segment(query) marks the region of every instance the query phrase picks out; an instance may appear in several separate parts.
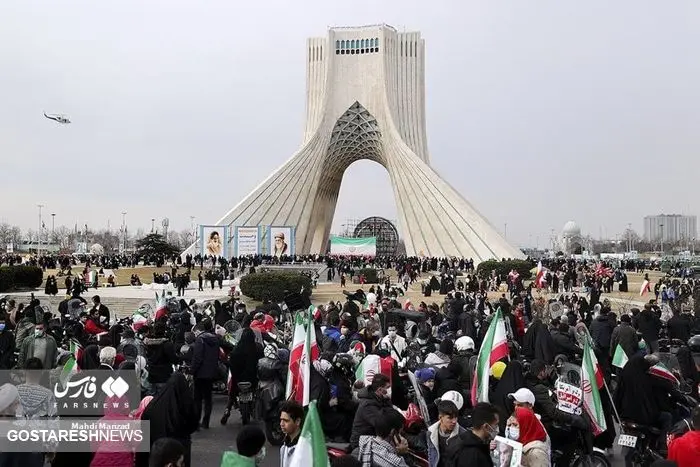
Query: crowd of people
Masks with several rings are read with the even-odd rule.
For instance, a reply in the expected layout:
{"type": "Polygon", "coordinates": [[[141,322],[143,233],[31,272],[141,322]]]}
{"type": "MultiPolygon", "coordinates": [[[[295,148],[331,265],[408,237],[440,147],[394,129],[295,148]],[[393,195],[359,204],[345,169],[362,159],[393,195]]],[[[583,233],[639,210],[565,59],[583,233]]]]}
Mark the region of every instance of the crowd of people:
{"type": "MultiPolygon", "coordinates": [[[[643,307],[614,312],[609,301],[601,297],[600,282],[625,266],[600,274],[600,266],[565,261],[546,263],[551,282],[545,277],[538,288],[521,280],[517,273],[503,277],[507,293],[489,293],[488,279],[474,276],[471,261],[412,258],[376,258],[370,264],[396,271],[397,283],[372,284],[347,295],[345,303],[333,302],[314,308],[308,319],[319,353],[311,368],[309,398],[316,401],[327,442],[348,444],[341,455],[331,457],[334,465],[390,466],[427,465],[431,467],[498,465],[500,445],[495,442],[497,436],[521,443],[523,467],[566,466],[579,454],[610,456],[617,433],[615,421],[655,427],[653,451],[675,461],[678,467],[691,467],[697,457],[688,457],[688,452],[697,452],[700,412],[693,402],[700,381],[692,352],[700,352],[700,319],[685,309],[669,309],[662,290],[643,307]],[[582,335],[588,336],[610,392],[600,390],[606,429],[594,436],[589,415],[562,411],[556,401],[556,379],[563,362],[580,365],[583,352],[582,335]],[[477,400],[473,395],[479,351],[496,316],[502,317],[507,332],[508,355],[489,363],[487,396],[477,400]],[[404,282],[428,273],[431,277],[426,288],[441,297],[415,304],[402,295],[404,282]],[[668,351],[666,341],[682,342],[676,353],[678,385],[650,371],[668,351]],[[618,346],[628,361],[622,368],[613,366],[618,346]],[[567,286],[553,287],[554,277],[560,275],[567,286]],[[376,372],[368,373],[369,362],[379,362],[376,372]],[[695,393],[683,392],[685,386],[695,388],[695,393]]],[[[192,465],[192,433],[210,428],[214,387],[230,375],[228,402],[220,423],[225,424],[237,406],[238,382],[250,382],[254,388],[273,377],[285,388],[289,376],[290,342],[297,310],[270,301],[250,310],[235,297],[205,309],[192,300],[171,298],[165,313],[145,319],[116,322],[97,294],[88,305],[81,288],[68,287],[74,293],[60,304],[56,317],[33,296],[27,303],[7,300],[0,318],[0,368],[50,369],[59,372],[73,356],[81,370],[102,369],[116,374],[135,371],[143,393],[140,406],[129,412],[104,415],[149,421],[151,426],[150,453],[110,453],[108,447],[68,459],[59,453],[12,454],[26,467],[50,460],[52,464],[145,466],[192,465]],[[229,322],[242,330],[232,339],[229,322]],[[81,349],[72,354],[71,342],[81,349]]],[[[284,435],[280,447],[281,467],[289,467],[304,421],[305,409],[294,396],[280,404],[275,420],[284,435]]],[[[253,423],[239,432],[238,453],[224,453],[222,465],[260,465],[265,455],[266,432],[253,423]]],[[[32,396],[1,386],[0,413],[55,417],[32,396]]],[[[367,266],[367,260],[320,258],[341,273],[367,266]]]]}

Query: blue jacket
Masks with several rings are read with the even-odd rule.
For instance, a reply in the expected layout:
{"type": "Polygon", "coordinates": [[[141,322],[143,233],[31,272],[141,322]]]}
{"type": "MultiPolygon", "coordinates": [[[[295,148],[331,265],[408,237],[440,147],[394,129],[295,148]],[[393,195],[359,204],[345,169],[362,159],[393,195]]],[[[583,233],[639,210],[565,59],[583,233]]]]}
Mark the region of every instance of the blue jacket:
{"type": "Polygon", "coordinates": [[[324,330],[323,335],[329,338],[335,342],[337,345],[340,341],[341,334],[339,329],[335,327],[331,326],[329,326],[324,330]]]}
{"type": "MultiPolygon", "coordinates": [[[[428,428],[426,435],[427,439],[428,455],[429,467],[435,467],[438,465],[440,458],[438,435],[439,427],[439,422],[436,422],[428,428]]],[[[448,438],[448,445],[457,439],[457,436],[467,431],[457,423],[455,428],[448,438]]],[[[443,465],[451,465],[449,463],[443,463],[443,465]]]]}

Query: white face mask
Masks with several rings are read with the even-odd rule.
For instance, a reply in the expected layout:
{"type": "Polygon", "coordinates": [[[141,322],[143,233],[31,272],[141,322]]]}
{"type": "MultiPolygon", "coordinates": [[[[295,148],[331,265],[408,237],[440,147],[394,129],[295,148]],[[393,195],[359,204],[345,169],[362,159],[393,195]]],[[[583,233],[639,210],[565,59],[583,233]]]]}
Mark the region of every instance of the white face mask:
{"type": "Polygon", "coordinates": [[[255,461],[256,465],[261,465],[263,462],[266,456],[266,448],[264,445],[261,450],[257,453],[255,457],[255,461]]]}
{"type": "Polygon", "coordinates": [[[520,433],[519,431],[519,427],[517,426],[510,426],[506,427],[506,437],[512,440],[517,441],[518,441],[520,433]]]}
{"type": "Polygon", "coordinates": [[[388,330],[388,335],[392,340],[396,338],[397,332],[394,330],[390,330],[389,332],[388,330]]]}

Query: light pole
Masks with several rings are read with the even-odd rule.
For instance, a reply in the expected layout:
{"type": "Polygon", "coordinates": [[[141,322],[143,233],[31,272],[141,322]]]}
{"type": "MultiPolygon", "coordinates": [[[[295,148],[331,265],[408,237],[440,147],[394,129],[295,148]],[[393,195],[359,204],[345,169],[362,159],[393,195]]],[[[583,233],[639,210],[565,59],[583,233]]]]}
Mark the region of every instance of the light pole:
{"type": "Polygon", "coordinates": [[[155,231],[155,218],[152,218],[152,228],[151,233],[154,233],[155,231]]]}
{"type": "Polygon", "coordinates": [[[54,213],[51,214],[52,218],[52,236],[55,232],[55,218],[56,214],[54,213]]]}
{"type": "Polygon", "coordinates": [[[122,252],[124,253],[126,249],[126,230],[125,217],[127,213],[128,212],[124,211],[120,214],[122,214],[122,252]]]}
{"type": "Polygon", "coordinates": [[[195,216],[190,216],[191,224],[191,228],[192,238],[196,240],[196,235],[195,228],[194,224],[195,216]]]}
{"type": "Polygon", "coordinates": [[[631,230],[631,223],[628,223],[627,237],[628,251],[629,252],[633,251],[632,250],[631,230]]]}
{"type": "Polygon", "coordinates": [[[664,230],[663,232],[664,223],[660,224],[661,236],[660,241],[661,257],[663,258],[664,247],[663,243],[664,239],[664,230]]]}
{"type": "Polygon", "coordinates": [[[37,238],[37,256],[40,256],[41,241],[42,223],[43,225],[42,218],[42,208],[45,206],[42,204],[38,204],[37,206],[39,209],[39,228],[37,238]]]}

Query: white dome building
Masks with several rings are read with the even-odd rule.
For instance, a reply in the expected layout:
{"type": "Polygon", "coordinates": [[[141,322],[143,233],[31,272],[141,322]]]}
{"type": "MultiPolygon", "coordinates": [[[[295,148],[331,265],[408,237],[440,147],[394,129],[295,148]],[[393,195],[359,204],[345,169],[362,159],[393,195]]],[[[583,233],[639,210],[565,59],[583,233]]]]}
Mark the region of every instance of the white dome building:
{"type": "Polygon", "coordinates": [[[104,250],[103,246],[97,243],[96,243],[91,246],[89,250],[90,254],[95,255],[102,255],[104,254],[104,250]]]}
{"type": "Polygon", "coordinates": [[[583,239],[581,233],[581,229],[575,221],[567,221],[563,228],[559,240],[559,249],[566,254],[570,255],[573,254],[581,254],[583,251],[583,239]]]}

